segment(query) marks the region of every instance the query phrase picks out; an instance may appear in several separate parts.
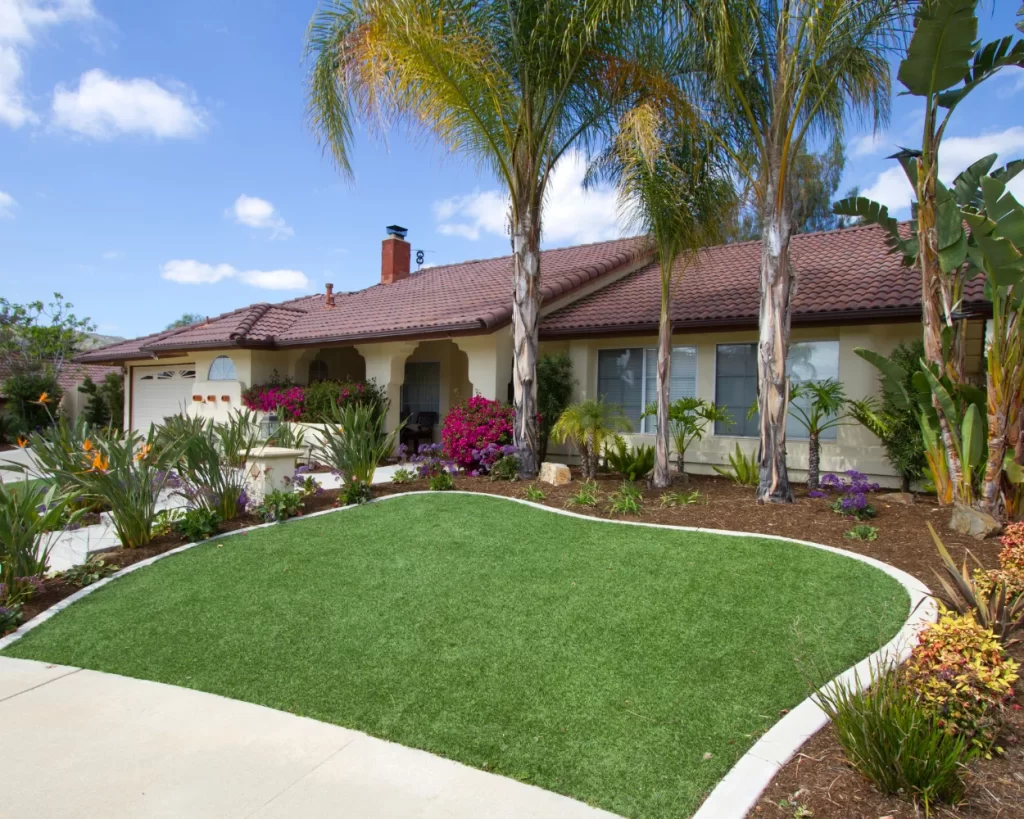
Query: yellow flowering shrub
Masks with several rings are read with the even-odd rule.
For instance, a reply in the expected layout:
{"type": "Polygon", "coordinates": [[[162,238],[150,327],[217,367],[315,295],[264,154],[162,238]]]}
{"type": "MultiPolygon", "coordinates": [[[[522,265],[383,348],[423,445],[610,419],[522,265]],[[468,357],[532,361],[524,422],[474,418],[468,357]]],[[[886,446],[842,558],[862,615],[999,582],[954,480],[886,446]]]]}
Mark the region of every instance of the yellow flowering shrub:
{"type": "Polygon", "coordinates": [[[924,629],[907,665],[908,680],[950,734],[962,734],[988,754],[995,742],[1002,722],[1003,710],[1012,693],[1013,683],[1017,680],[1019,664],[1008,658],[993,632],[979,625],[972,616],[943,610],[939,620],[924,629]]]}

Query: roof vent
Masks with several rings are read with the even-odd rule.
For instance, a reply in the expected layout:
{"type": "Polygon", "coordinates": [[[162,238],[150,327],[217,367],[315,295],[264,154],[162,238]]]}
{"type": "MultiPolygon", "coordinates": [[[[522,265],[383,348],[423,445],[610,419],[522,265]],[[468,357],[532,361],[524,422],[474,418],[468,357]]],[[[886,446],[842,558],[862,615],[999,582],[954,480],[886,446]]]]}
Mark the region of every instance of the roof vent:
{"type": "Polygon", "coordinates": [[[408,232],[406,228],[396,225],[391,225],[386,227],[386,230],[389,236],[404,240],[408,232]]]}

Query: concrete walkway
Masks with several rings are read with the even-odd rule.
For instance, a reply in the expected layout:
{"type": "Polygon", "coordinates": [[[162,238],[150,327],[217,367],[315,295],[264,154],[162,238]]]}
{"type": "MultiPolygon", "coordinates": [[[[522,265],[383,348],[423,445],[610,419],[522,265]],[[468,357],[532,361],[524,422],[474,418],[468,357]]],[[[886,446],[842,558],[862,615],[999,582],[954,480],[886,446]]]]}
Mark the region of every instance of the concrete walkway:
{"type": "Polygon", "coordinates": [[[173,686],[91,671],[0,657],[0,724],[11,743],[4,761],[2,816],[44,819],[123,819],[147,817],[203,819],[363,819],[419,817],[538,819],[609,819],[614,816],[560,795],[343,728],[254,705],[173,686]]]}

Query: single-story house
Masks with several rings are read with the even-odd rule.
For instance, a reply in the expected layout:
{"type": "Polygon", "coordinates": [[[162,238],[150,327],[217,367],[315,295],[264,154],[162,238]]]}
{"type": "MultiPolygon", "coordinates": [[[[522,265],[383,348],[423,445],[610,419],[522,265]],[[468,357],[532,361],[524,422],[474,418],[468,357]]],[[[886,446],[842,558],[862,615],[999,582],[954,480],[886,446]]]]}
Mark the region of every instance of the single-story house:
{"type": "MultiPolygon", "coordinates": [[[[240,406],[241,392],[278,374],[302,383],[324,378],[375,379],[391,397],[390,428],[414,412],[436,412],[442,419],[450,407],[473,394],[508,400],[512,368],[511,258],[507,256],[411,271],[405,230],[395,229],[383,241],[380,283],[357,292],[316,294],[278,303],[255,303],[193,325],[122,342],[84,353],[77,361],[126,366],[125,425],[142,430],[176,412],[219,417],[240,406]]],[[[646,402],[654,397],[655,355],[660,299],[658,266],[646,239],[631,238],[543,251],[541,354],[565,350],[574,362],[577,398],[601,396],[621,404],[634,422],[636,440],[652,441],[650,421],[639,419],[646,402]]],[[[790,247],[797,281],[792,307],[792,340],[789,362],[794,379],[841,378],[851,398],[877,394],[877,371],[853,353],[857,346],[888,354],[896,344],[921,337],[920,276],[887,251],[880,227],[858,226],[843,230],[795,236],[790,247]]],[[[746,416],[756,394],[756,353],[760,246],[756,241],[709,248],[686,270],[673,299],[672,398],[695,395],[728,407],[736,423],[718,426],[687,454],[688,469],[699,472],[724,463],[738,441],[748,452],[757,449],[757,421],[746,416]]],[[[853,423],[824,436],[823,470],[857,469],[893,486],[897,482],[877,438],[853,423]]],[[[963,309],[971,318],[968,369],[980,369],[988,306],[974,289],[963,309]]],[[[789,460],[797,478],[806,467],[808,447],[794,418],[788,436],[789,460]]]]}

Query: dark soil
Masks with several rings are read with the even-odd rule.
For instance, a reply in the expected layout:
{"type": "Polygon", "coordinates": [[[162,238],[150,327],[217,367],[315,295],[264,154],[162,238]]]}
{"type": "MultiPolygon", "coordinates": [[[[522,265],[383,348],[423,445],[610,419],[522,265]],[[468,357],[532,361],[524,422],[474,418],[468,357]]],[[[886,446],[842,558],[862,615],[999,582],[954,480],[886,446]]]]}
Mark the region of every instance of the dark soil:
{"type": "MultiPolygon", "coordinates": [[[[793,505],[756,505],[754,491],[718,477],[693,476],[676,482],[671,491],[699,491],[700,502],[680,507],[662,508],[660,491],[643,489],[643,512],[629,520],[778,535],[830,545],[873,557],[910,573],[935,589],[935,573],[943,568],[926,525],[930,521],[957,562],[969,551],[986,567],[995,566],[1001,546],[996,538],[979,541],[953,533],[948,527],[949,511],[940,509],[932,497],[917,497],[911,506],[884,500],[881,494],[871,497],[878,516],[867,522],[879,529],[877,540],[869,542],[843,536],[856,522],[831,511],[828,499],[809,499],[805,488],[797,486],[793,505]]],[[[810,740],[778,774],[748,817],[783,819],[807,817],[845,819],[868,819],[924,817],[924,810],[900,799],[879,793],[872,784],[850,768],[829,726],[810,740]]],[[[965,819],[1024,819],[1024,711],[1010,709],[1007,728],[1001,741],[1006,753],[975,764],[969,774],[967,803],[956,808],[937,806],[931,816],[965,819]]],[[[102,553],[105,560],[122,568],[185,544],[182,538],[171,535],[154,539],[148,546],[137,549],[120,549],[102,553]]],[[[457,477],[455,489],[524,498],[528,482],[493,482],[486,478],[457,477]]],[[[27,620],[79,589],[54,578],[23,607],[27,620]]],[[[598,476],[599,500],[596,507],[568,506],[577,513],[609,518],[610,497],[623,483],[617,476],[598,476]]],[[[562,509],[581,486],[576,473],[571,484],[559,487],[533,483],[546,494],[542,504],[562,509]]],[[[428,481],[422,478],[400,486],[374,486],[374,496],[428,490],[428,481]]],[[[330,490],[305,501],[305,514],[337,505],[338,490],[330,490]]],[[[226,532],[261,522],[248,514],[221,527],[226,532]]],[[[1015,703],[1024,702],[1024,683],[1018,682],[1015,703]]],[[[1018,645],[1009,653],[1024,662],[1024,646],[1018,645]]]]}

